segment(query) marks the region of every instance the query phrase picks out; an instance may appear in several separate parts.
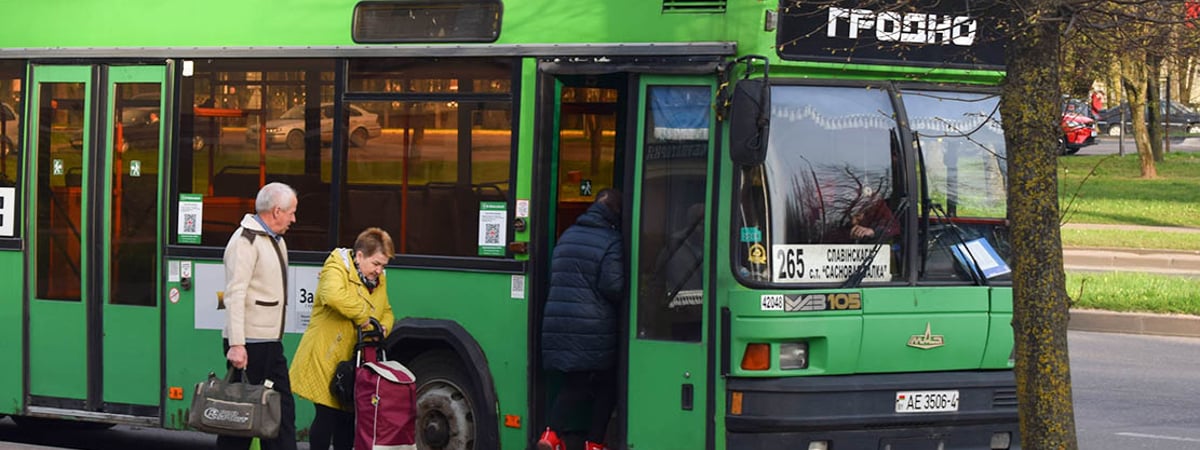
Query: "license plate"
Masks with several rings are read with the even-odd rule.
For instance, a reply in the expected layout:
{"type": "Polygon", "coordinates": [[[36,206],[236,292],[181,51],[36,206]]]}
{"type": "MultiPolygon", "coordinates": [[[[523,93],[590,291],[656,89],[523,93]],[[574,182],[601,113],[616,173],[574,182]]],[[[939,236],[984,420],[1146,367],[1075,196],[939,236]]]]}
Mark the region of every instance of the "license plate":
{"type": "Polygon", "coordinates": [[[943,391],[900,391],[896,393],[895,413],[901,413],[958,412],[959,390],[945,390],[943,391]]]}

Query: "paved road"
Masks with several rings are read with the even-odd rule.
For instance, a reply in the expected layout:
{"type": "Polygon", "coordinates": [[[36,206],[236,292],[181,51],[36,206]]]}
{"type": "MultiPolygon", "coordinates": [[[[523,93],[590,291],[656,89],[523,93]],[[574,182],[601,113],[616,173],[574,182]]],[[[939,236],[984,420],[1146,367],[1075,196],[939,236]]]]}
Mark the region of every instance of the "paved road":
{"type": "MultiPolygon", "coordinates": [[[[1121,151],[1121,140],[1113,137],[1101,137],[1095,145],[1085,147],[1078,152],[1079,155],[1093,155],[1116,154],[1121,151]]],[[[1200,151],[1200,137],[1191,137],[1187,138],[1175,138],[1170,141],[1170,150],[1173,152],[1191,152],[1200,151]]],[[[1124,151],[1126,155],[1137,154],[1136,145],[1130,135],[1124,139],[1124,151]]]]}
{"type": "MultiPolygon", "coordinates": [[[[1191,338],[1071,331],[1068,335],[1071,363],[1072,390],[1079,448],[1090,450],[1179,450],[1200,448],[1200,386],[1194,374],[1200,373],[1200,338],[1191,338]]],[[[117,426],[113,430],[33,433],[16,428],[8,418],[0,421],[0,450],[46,450],[67,449],[98,450],[161,449],[184,450],[210,450],[213,446],[213,437],[193,432],[171,432],[137,427],[117,426]]]]}
{"type": "Polygon", "coordinates": [[[1092,450],[1179,450],[1200,448],[1200,391],[1200,383],[1196,383],[1196,374],[1200,372],[1200,339],[1162,336],[1153,336],[1071,331],[1068,336],[1078,448],[1092,450]]]}

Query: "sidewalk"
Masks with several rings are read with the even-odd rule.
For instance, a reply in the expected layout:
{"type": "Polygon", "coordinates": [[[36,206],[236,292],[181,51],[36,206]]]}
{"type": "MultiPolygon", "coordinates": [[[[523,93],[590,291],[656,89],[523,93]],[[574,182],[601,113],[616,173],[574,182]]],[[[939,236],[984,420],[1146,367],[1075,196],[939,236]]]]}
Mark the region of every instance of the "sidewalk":
{"type": "MultiPolygon", "coordinates": [[[[1200,276],[1200,252],[1188,251],[1084,248],[1064,248],[1064,269],[1074,271],[1088,271],[1103,272],[1108,271],[1141,272],[1183,276],[1200,276]]],[[[1093,310],[1072,310],[1069,329],[1073,330],[1196,337],[1200,337],[1200,316],[1135,313],[1121,313],[1093,310]]],[[[1085,224],[1066,224],[1063,228],[1094,229],[1154,230],[1177,232],[1200,233],[1200,229],[1188,228],[1085,224]]]]}

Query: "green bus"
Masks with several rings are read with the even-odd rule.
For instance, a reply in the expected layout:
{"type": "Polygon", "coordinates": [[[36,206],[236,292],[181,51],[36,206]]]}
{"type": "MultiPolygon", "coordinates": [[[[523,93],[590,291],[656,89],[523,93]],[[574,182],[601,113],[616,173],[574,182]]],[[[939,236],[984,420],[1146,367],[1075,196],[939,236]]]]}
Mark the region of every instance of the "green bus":
{"type": "MultiPolygon", "coordinates": [[[[394,236],[398,253],[386,269],[397,320],[386,345],[418,377],[419,449],[523,449],[534,445],[560,380],[542,368],[538,342],[555,238],[607,187],[619,188],[626,204],[623,229],[628,284],[619,339],[618,395],[608,443],[612,449],[1018,448],[1004,142],[998,110],[1003,48],[987,35],[997,28],[968,2],[918,2],[902,11],[873,10],[850,1],[648,0],[397,0],[117,2],[32,2],[8,10],[0,35],[0,265],[0,357],[0,413],[17,421],[86,426],[122,424],[184,430],[193,384],[225,367],[221,344],[224,245],[261,185],[281,180],[299,191],[298,221],[286,235],[291,260],[285,348],[292,352],[307,323],[321,263],[333,247],[348,246],[363,227],[380,226],[394,236]]],[[[312,404],[299,400],[297,423],[302,440],[312,416],[312,404]]]]}

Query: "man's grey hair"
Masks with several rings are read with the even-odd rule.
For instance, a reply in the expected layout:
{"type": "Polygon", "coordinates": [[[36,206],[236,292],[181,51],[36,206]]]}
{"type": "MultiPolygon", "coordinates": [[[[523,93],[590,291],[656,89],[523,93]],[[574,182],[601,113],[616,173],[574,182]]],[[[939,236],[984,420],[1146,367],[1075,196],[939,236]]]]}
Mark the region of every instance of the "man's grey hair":
{"type": "Polygon", "coordinates": [[[283,208],[289,205],[290,201],[297,195],[294,189],[286,184],[278,182],[272,182],[262,187],[257,194],[255,205],[257,213],[262,214],[272,211],[276,207],[283,208]]]}

